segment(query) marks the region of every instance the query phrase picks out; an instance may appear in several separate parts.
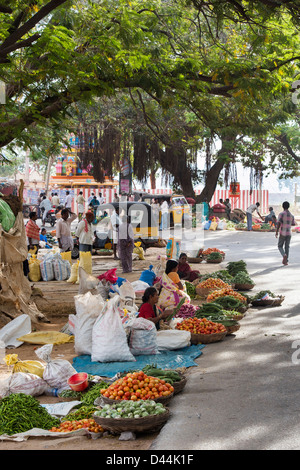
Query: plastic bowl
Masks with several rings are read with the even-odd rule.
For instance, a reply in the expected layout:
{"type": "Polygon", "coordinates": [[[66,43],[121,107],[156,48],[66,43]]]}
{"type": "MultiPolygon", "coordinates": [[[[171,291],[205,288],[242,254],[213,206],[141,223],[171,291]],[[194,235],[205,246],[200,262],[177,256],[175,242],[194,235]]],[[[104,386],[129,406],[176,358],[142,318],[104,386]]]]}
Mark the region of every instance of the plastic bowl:
{"type": "Polygon", "coordinates": [[[68,384],[72,390],[77,391],[81,391],[85,390],[88,386],[88,375],[89,374],[81,372],[83,373],[78,373],[71,376],[68,380],[68,384]]]}

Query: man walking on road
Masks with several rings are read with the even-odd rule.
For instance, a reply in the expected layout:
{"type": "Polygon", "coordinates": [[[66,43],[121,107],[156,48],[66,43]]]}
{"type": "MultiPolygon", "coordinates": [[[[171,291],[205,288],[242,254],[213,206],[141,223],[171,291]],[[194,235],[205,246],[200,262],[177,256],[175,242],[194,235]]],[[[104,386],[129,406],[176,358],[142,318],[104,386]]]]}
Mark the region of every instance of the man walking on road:
{"type": "Polygon", "coordinates": [[[278,247],[279,251],[283,257],[282,263],[285,265],[288,265],[289,250],[290,246],[291,236],[291,226],[295,224],[294,216],[290,213],[289,208],[290,205],[288,201],[284,201],[282,205],[284,210],[279,214],[278,218],[277,229],[275,235],[277,239],[279,232],[279,236],[278,247]]]}

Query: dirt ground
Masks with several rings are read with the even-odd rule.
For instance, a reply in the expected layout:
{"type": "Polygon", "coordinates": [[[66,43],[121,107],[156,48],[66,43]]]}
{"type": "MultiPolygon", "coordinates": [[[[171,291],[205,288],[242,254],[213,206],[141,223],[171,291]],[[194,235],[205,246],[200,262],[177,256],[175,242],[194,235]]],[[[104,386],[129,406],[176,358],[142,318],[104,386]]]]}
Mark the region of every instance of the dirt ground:
{"type": "MultiPolygon", "coordinates": [[[[84,436],[60,438],[37,438],[33,437],[23,442],[0,441],[0,450],[105,450],[109,451],[136,450],[148,450],[157,434],[139,434],[134,441],[120,441],[118,436],[107,436],[94,440],[84,436]]],[[[74,297],[78,292],[78,286],[65,282],[52,281],[35,283],[36,294],[34,298],[37,306],[47,317],[48,322],[32,324],[32,331],[61,331],[68,321],[68,314],[75,314],[74,297]]],[[[118,261],[110,257],[93,256],[93,274],[97,275],[117,266],[117,275],[125,278],[132,282],[139,279],[142,270],[148,269],[151,264],[155,267],[158,263],[157,259],[159,255],[165,255],[165,248],[151,248],[146,251],[145,260],[134,260],[133,265],[133,273],[123,274],[118,261]]],[[[6,350],[6,354],[17,354],[20,360],[38,360],[34,350],[41,346],[24,343],[19,348],[6,350]]],[[[60,344],[53,347],[52,357],[58,357],[72,362],[75,355],[73,343],[60,344]]],[[[217,265],[202,263],[192,265],[194,269],[198,269],[201,273],[214,272],[217,265]]],[[[57,402],[58,398],[44,395],[36,398],[43,404],[57,402]]],[[[3,362],[0,366],[0,381],[12,373],[3,362]]]]}

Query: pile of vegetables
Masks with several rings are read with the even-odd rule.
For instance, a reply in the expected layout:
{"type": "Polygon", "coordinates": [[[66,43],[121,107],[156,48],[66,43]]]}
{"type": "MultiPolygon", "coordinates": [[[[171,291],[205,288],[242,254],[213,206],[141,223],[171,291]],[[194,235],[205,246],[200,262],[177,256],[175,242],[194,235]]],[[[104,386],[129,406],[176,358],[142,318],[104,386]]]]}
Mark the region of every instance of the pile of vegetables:
{"type": "Polygon", "coordinates": [[[247,304],[247,298],[232,289],[223,288],[225,289],[220,289],[213,292],[207,296],[207,302],[214,302],[217,298],[227,296],[232,296],[236,298],[245,304],[247,304]]]}
{"type": "Polygon", "coordinates": [[[240,271],[234,276],[233,281],[234,284],[249,284],[254,286],[255,284],[254,282],[249,275],[249,274],[243,271],[240,271]]]}
{"type": "Polygon", "coordinates": [[[218,252],[214,252],[207,255],[206,260],[208,261],[212,261],[217,260],[221,261],[223,258],[222,254],[218,252]]]}
{"type": "Polygon", "coordinates": [[[176,329],[181,330],[189,331],[195,334],[211,334],[220,333],[226,331],[226,329],[223,324],[213,322],[205,318],[199,318],[195,317],[193,318],[184,320],[180,323],[176,325],[176,329]]]}
{"type": "Polygon", "coordinates": [[[207,249],[202,252],[203,256],[207,256],[211,254],[212,253],[218,253],[222,256],[225,256],[225,252],[216,248],[209,248],[207,249]]]}
{"type": "Polygon", "coordinates": [[[230,275],[234,277],[237,273],[243,271],[243,272],[247,272],[247,266],[245,261],[241,260],[239,261],[233,262],[229,262],[226,267],[226,268],[230,275]]]}
{"type": "Polygon", "coordinates": [[[196,288],[194,284],[190,282],[186,281],[185,280],[186,291],[188,295],[189,295],[191,299],[194,299],[196,296],[196,288]]]}
{"type": "Polygon", "coordinates": [[[230,275],[227,270],[219,270],[212,273],[204,274],[206,275],[201,276],[201,282],[208,279],[212,278],[216,279],[220,279],[226,283],[231,285],[233,278],[234,277],[230,275]]]}
{"type": "Polygon", "coordinates": [[[190,304],[183,304],[180,308],[178,312],[175,314],[175,318],[186,318],[193,317],[195,313],[196,309],[196,308],[194,305],[190,304]]]}
{"type": "Polygon", "coordinates": [[[0,435],[4,434],[11,435],[28,431],[34,428],[38,428],[46,430],[59,425],[60,421],[59,419],[55,418],[49,414],[45,407],[42,406],[37,399],[29,395],[22,393],[14,393],[1,399],[0,402],[0,435]]]}
{"type": "Polygon", "coordinates": [[[229,295],[228,296],[220,297],[216,298],[214,302],[215,303],[221,306],[222,309],[229,310],[237,310],[240,308],[245,306],[244,302],[242,302],[237,298],[235,296],[229,295]]]}
{"type": "Polygon", "coordinates": [[[250,300],[259,300],[263,298],[263,297],[267,295],[272,298],[278,298],[279,296],[274,294],[274,293],[269,290],[263,290],[259,292],[254,296],[250,298],[252,299],[250,300]]]}
{"type": "Polygon", "coordinates": [[[146,365],[142,370],[145,374],[149,376],[158,378],[159,379],[164,380],[172,385],[175,382],[181,381],[182,380],[182,376],[177,372],[173,370],[164,370],[159,368],[155,365],[146,365]]]}
{"type": "Polygon", "coordinates": [[[60,425],[56,426],[54,426],[50,429],[49,430],[53,432],[71,432],[80,429],[85,428],[89,431],[91,432],[98,433],[104,432],[104,430],[102,426],[98,425],[94,419],[92,418],[88,418],[90,419],[72,420],[67,420],[63,421],[60,425]]]}
{"type": "Polygon", "coordinates": [[[240,315],[239,311],[233,310],[227,310],[223,309],[221,305],[217,303],[211,303],[205,303],[199,307],[195,314],[195,317],[200,318],[204,317],[214,321],[230,319],[235,319],[233,318],[240,315]]]}
{"type": "Polygon", "coordinates": [[[128,400],[132,401],[154,399],[161,397],[168,397],[175,391],[172,385],[164,380],[151,376],[146,375],[142,370],[137,372],[129,373],[114,382],[106,389],[101,390],[101,395],[107,398],[115,400],[128,400]]]}
{"type": "Polygon", "coordinates": [[[236,224],[232,221],[227,221],[226,219],[226,229],[229,230],[235,230],[236,228],[236,224]]]}
{"type": "Polygon", "coordinates": [[[84,406],[86,406],[93,405],[94,401],[99,397],[100,391],[102,389],[106,388],[110,385],[104,381],[99,381],[101,382],[96,383],[93,385],[91,387],[88,391],[78,392],[72,390],[66,389],[68,390],[63,390],[59,393],[59,397],[66,398],[73,398],[81,401],[81,404],[76,407],[78,408],[84,406]]]}
{"type": "Polygon", "coordinates": [[[218,278],[213,278],[212,277],[200,282],[197,286],[197,287],[204,288],[213,289],[230,288],[231,286],[220,279],[218,278]]]}
{"type": "Polygon", "coordinates": [[[241,222],[236,225],[236,229],[243,229],[247,228],[247,224],[245,223],[241,222]]]}
{"type": "Polygon", "coordinates": [[[95,411],[95,416],[98,416],[102,418],[113,418],[117,419],[124,418],[139,418],[143,417],[152,416],[164,413],[166,410],[163,405],[152,400],[142,400],[144,401],[128,402],[122,402],[121,404],[105,405],[99,410],[95,411]]]}

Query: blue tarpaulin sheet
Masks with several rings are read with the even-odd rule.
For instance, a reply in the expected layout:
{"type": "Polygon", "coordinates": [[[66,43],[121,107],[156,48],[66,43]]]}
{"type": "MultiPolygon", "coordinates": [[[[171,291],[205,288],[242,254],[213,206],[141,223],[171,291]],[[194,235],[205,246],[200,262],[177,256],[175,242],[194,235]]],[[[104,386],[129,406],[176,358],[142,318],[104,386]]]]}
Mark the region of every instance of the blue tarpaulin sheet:
{"type": "Polygon", "coordinates": [[[149,364],[154,364],[163,369],[175,369],[181,367],[189,367],[198,365],[194,360],[202,354],[202,350],[205,345],[200,344],[198,345],[193,345],[177,350],[162,351],[158,354],[152,355],[147,355],[135,356],[136,361],[132,362],[110,362],[106,363],[96,362],[91,362],[91,355],[84,355],[78,356],[73,359],[73,366],[77,372],[85,372],[92,375],[96,375],[113,378],[116,374],[132,370],[140,370],[145,366],[149,364]]]}

